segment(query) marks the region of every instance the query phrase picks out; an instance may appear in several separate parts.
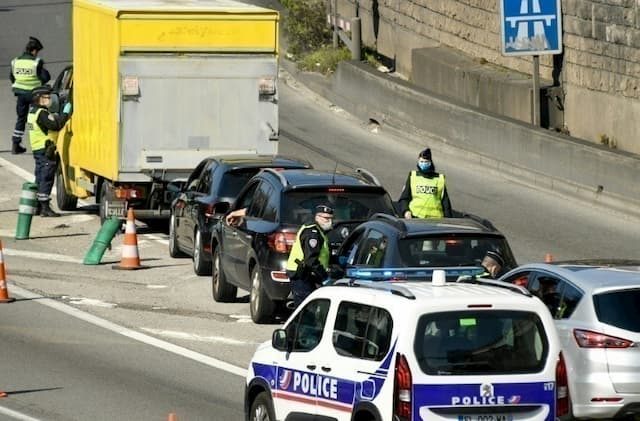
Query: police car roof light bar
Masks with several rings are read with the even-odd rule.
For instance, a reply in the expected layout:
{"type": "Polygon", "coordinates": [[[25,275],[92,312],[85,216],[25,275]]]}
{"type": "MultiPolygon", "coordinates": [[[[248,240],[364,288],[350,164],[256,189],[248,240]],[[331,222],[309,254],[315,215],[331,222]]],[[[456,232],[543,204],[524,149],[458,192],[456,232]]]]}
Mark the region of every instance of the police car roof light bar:
{"type": "Polygon", "coordinates": [[[415,295],[409,291],[406,287],[396,284],[383,282],[385,283],[359,282],[357,280],[349,279],[342,279],[337,281],[332,285],[338,286],[361,287],[391,292],[389,293],[400,296],[409,299],[416,299],[415,295]]]}
{"type": "Polygon", "coordinates": [[[271,173],[278,177],[283,186],[288,186],[288,182],[287,180],[281,172],[275,169],[271,168],[264,168],[263,171],[271,173]]]}
{"type": "Polygon", "coordinates": [[[533,297],[530,291],[523,287],[517,285],[502,281],[488,279],[478,278],[474,276],[469,277],[465,276],[460,278],[455,282],[461,283],[465,283],[483,285],[493,286],[510,290],[519,293],[528,297],[533,297]]]}
{"type": "Polygon", "coordinates": [[[370,171],[364,168],[360,167],[355,169],[355,172],[362,175],[370,181],[377,185],[377,186],[381,186],[382,185],[378,178],[370,171]]]}

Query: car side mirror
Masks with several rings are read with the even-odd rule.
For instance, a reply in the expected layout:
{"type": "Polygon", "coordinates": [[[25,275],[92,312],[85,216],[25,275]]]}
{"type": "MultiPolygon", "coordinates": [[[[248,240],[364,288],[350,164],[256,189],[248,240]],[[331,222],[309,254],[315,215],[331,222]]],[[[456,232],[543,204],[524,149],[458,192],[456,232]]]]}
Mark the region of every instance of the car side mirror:
{"type": "Polygon", "coordinates": [[[272,347],[276,350],[285,352],[289,351],[287,333],[285,329],[275,329],[272,335],[272,347]]]}
{"type": "Polygon", "coordinates": [[[215,207],[215,212],[221,214],[225,214],[225,215],[229,212],[231,204],[229,202],[221,201],[223,202],[218,202],[215,207]]]}
{"type": "Polygon", "coordinates": [[[186,184],[186,180],[176,180],[169,182],[167,185],[167,191],[171,192],[172,193],[177,193],[181,192],[184,188],[186,184]]]}

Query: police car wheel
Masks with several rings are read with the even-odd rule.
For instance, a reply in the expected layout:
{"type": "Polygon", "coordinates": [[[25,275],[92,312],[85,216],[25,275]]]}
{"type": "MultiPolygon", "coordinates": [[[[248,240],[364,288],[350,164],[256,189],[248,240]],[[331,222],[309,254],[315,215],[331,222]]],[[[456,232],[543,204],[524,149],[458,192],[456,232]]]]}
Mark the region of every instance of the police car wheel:
{"type": "Polygon", "coordinates": [[[202,236],[200,230],[196,228],[193,250],[193,262],[194,272],[198,275],[203,276],[211,274],[211,266],[205,258],[205,251],[203,247],[202,240],[202,236]]]}
{"type": "Polygon", "coordinates": [[[273,407],[272,409],[271,401],[267,392],[260,392],[256,397],[252,403],[250,411],[250,421],[275,421],[275,417],[273,407]]]}
{"type": "Polygon", "coordinates": [[[275,304],[267,295],[264,289],[261,271],[259,266],[256,265],[253,269],[251,275],[250,304],[250,311],[252,319],[254,323],[266,323],[270,321],[273,315],[275,304]]]}

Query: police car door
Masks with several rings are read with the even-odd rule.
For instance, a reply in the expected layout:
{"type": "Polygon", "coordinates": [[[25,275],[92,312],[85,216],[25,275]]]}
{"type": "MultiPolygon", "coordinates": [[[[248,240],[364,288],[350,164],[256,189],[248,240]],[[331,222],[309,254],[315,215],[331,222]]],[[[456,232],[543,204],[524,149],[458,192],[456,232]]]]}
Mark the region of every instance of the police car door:
{"type": "Polygon", "coordinates": [[[317,413],[316,403],[317,399],[319,364],[322,352],[320,347],[324,336],[330,334],[330,329],[325,328],[330,308],[330,300],[319,298],[307,302],[297,313],[286,326],[287,338],[290,343],[290,352],[279,352],[277,359],[277,380],[273,386],[272,394],[276,419],[281,420],[303,418],[307,416],[314,417],[317,413]]]}
{"type": "Polygon", "coordinates": [[[380,418],[388,408],[392,408],[393,384],[393,370],[389,367],[393,356],[392,341],[393,322],[390,313],[383,308],[363,303],[375,303],[375,298],[367,299],[360,297],[359,302],[340,301],[335,318],[331,326],[327,326],[331,334],[325,334],[323,341],[327,345],[318,375],[318,410],[326,419],[351,420],[352,414],[361,409],[365,409],[380,418]]]}

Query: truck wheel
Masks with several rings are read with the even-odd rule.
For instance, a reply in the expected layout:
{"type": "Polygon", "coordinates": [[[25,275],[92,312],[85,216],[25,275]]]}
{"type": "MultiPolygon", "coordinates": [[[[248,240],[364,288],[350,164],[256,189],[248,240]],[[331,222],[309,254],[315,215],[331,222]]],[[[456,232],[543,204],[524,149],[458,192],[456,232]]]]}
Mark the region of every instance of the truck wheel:
{"type": "Polygon", "coordinates": [[[186,255],[179,249],[176,231],[176,225],[175,216],[172,214],[170,218],[169,235],[169,255],[174,258],[182,257],[186,255]]]}
{"type": "Polygon", "coordinates": [[[199,228],[197,226],[196,228],[193,249],[193,263],[194,271],[197,275],[202,276],[210,275],[212,274],[210,262],[206,258],[206,252],[204,249],[202,242],[202,236],[199,228]]]}
{"type": "Polygon", "coordinates": [[[213,299],[217,302],[234,302],[237,295],[237,287],[228,283],[223,269],[221,263],[220,253],[218,247],[216,247],[213,252],[212,265],[212,293],[213,299]]]}
{"type": "Polygon", "coordinates": [[[77,204],[78,198],[71,194],[67,193],[65,186],[64,180],[61,167],[59,165],[56,174],[56,202],[59,209],[65,211],[71,211],[77,209],[77,204]]]}
{"type": "Polygon", "coordinates": [[[99,212],[100,222],[102,226],[106,219],[106,204],[108,196],[110,193],[110,184],[106,180],[101,183],[100,189],[99,202],[99,212]]]}
{"type": "Polygon", "coordinates": [[[252,319],[254,323],[261,324],[270,321],[273,315],[275,304],[267,295],[264,289],[261,271],[259,266],[257,264],[253,269],[251,276],[250,303],[250,311],[252,319]]]}
{"type": "Polygon", "coordinates": [[[251,405],[249,416],[249,421],[275,421],[275,416],[271,401],[267,392],[261,392],[255,398],[251,405]]]}

